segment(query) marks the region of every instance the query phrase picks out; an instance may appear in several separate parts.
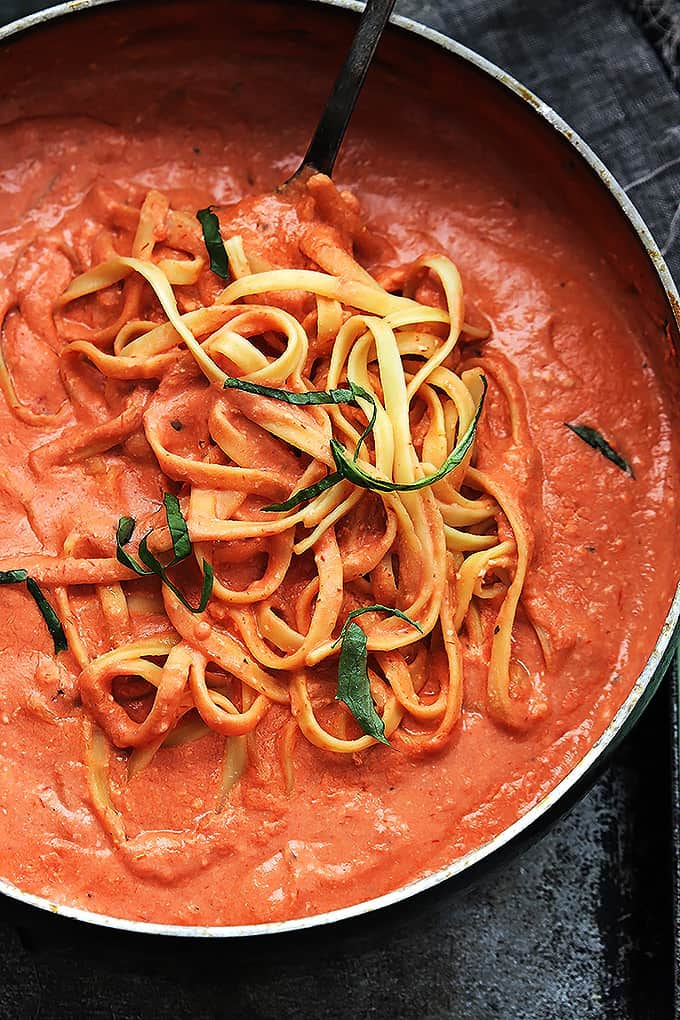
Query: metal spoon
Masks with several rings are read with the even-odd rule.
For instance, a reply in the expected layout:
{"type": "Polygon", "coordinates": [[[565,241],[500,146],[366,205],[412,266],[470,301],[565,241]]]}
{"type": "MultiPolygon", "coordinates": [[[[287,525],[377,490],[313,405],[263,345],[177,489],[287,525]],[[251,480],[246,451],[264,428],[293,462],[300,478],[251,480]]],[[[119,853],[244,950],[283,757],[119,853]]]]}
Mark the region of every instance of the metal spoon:
{"type": "Polygon", "coordinates": [[[319,171],[331,177],[338,153],[359,94],[382,33],[394,6],[395,0],[368,0],[350,49],[323,110],[305,156],[301,164],[286,184],[291,182],[306,170],[319,171]]]}

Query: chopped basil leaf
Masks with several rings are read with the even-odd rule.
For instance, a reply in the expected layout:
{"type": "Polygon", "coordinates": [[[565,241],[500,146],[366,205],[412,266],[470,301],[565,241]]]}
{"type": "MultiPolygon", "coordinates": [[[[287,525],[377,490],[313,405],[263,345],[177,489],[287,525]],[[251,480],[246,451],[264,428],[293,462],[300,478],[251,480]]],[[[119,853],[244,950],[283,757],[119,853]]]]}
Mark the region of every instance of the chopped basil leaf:
{"type": "Polygon", "coordinates": [[[138,563],[132,559],[123,547],[130,541],[136,525],[136,518],[128,517],[123,517],[119,519],[116,532],[116,555],[119,562],[136,573],[141,576],[147,576],[149,572],[140,567],[138,563]]]}
{"type": "Polygon", "coordinates": [[[168,526],[173,544],[174,561],[178,562],[190,556],[192,549],[186,522],[181,512],[178,499],[173,494],[165,493],[163,498],[168,526]]]}
{"type": "Polygon", "coordinates": [[[293,508],[306,501],[314,498],[341,481],[343,476],[338,472],[329,475],[312,485],[296,491],[286,501],[279,503],[266,506],[262,510],[269,512],[285,512],[293,508]]]}
{"type": "Polygon", "coordinates": [[[355,387],[353,383],[349,384],[357,391],[357,395],[364,396],[371,401],[372,407],[372,412],[370,417],[364,430],[360,436],[352,458],[356,461],[362,446],[374,428],[377,416],[377,406],[375,401],[371,395],[366,391],[359,387],[355,387]]]}
{"type": "Polygon", "coordinates": [[[229,259],[220,232],[218,218],[210,206],[198,211],[196,216],[202,227],[204,242],[210,258],[210,270],[221,278],[226,280],[229,276],[229,259]]]}
{"type": "Polygon", "coordinates": [[[61,623],[55,611],[44,595],[36,581],[30,575],[26,580],[27,589],[33,598],[46,624],[53,641],[55,654],[68,649],[68,643],[61,623]]]}
{"type": "Polygon", "coordinates": [[[631,466],[603,437],[600,432],[590,426],[565,422],[566,427],[576,434],[585,443],[599,452],[621,470],[628,474],[631,478],[635,479],[635,475],[631,466]]]}
{"type": "Polygon", "coordinates": [[[55,654],[68,649],[67,639],[61,623],[55,611],[44,595],[37,582],[23,569],[0,571],[0,585],[26,582],[27,589],[34,600],[46,624],[53,641],[55,654]]]}
{"type": "Polygon", "coordinates": [[[339,660],[336,699],[343,702],[348,708],[364,733],[389,746],[389,742],[386,737],[383,721],[377,712],[370,691],[370,682],[367,669],[367,640],[364,630],[352,621],[344,634],[339,660]]]}
{"type": "MultiPolygon", "coordinates": [[[[224,389],[235,389],[255,395],[264,396],[294,405],[309,405],[355,403],[353,388],[339,388],[328,391],[307,391],[297,392],[258,384],[231,376],[227,376],[223,385],[224,389]]],[[[366,393],[367,399],[371,398],[366,393]]]]}
{"type": "Polygon", "coordinates": [[[327,391],[310,391],[296,392],[257,384],[244,380],[228,376],[222,386],[226,389],[231,388],[256,395],[264,396],[297,406],[339,404],[348,404],[358,406],[358,398],[363,398],[371,404],[372,410],[371,416],[359,440],[355,453],[355,459],[363,443],[374,427],[377,414],[377,406],[372,394],[352,381],[348,381],[348,387],[337,388],[327,391]]]}
{"type": "Polygon", "coordinates": [[[461,464],[473,443],[479,418],[483,407],[487,388],[486,378],[482,375],[483,392],[474,417],[463,436],[439,468],[432,474],[411,483],[397,483],[376,477],[373,473],[366,472],[356,462],[354,457],[350,459],[345,448],[334,437],[330,442],[331,450],[339,475],[358,486],[375,491],[387,492],[400,491],[414,491],[436,483],[461,464]]]}
{"type": "Polygon", "coordinates": [[[148,535],[142,538],[139,547],[139,556],[143,563],[149,568],[149,572],[157,575],[190,612],[197,614],[204,612],[212,592],[214,577],[213,568],[207,561],[203,560],[203,581],[200,599],[198,606],[193,607],[168,576],[166,570],[176,565],[179,560],[173,559],[166,569],[150,551],[147,544],[148,535]]]}
{"type": "MultiPolygon", "coordinates": [[[[362,398],[371,404],[372,412],[366,427],[360,437],[354,454],[355,460],[362,445],[374,427],[377,414],[377,406],[372,394],[352,381],[348,381],[348,386],[325,391],[313,391],[295,392],[262,385],[233,377],[226,377],[224,384],[224,389],[235,389],[255,395],[264,396],[297,406],[344,404],[359,406],[358,399],[362,398]]],[[[264,507],[265,512],[285,512],[308,500],[312,499],[333,486],[342,479],[343,475],[337,472],[310,486],[293,493],[286,501],[264,507]]]]}
{"type": "Polygon", "coordinates": [[[27,571],[23,569],[15,569],[17,570],[4,571],[0,571],[0,585],[18,583],[27,580],[28,576],[27,571]]]}
{"type": "Polygon", "coordinates": [[[370,612],[385,612],[403,619],[422,633],[422,627],[398,609],[376,604],[352,611],[348,614],[339,637],[334,644],[340,641],[341,645],[338,667],[338,677],[336,699],[343,702],[349,709],[364,733],[389,746],[389,742],[385,736],[384,724],[377,712],[370,691],[370,681],[368,676],[367,637],[362,628],[354,622],[357,616],[370,612]]]}
{"type": "Polygon", "coordinates": [[[172,540],[174,556],[170,563],[165,566],[148,550],[148,539],[150,532],[143,537],[139,545],[139,556],[147,570],[134,560],[123,547],[130,541],[136,524],[135,518],[123,517],[119,519],[116,534],[116,552],[118,561],[140,576],[150,576],[156,574],[190,612],[199,614],[205,611],[213,588],[214,578],[213,568],[207,561],[203,560],[203,581],[199,605],[194,608],[167,575],[167,571],[190,556],[192,549],[185,520],[181,512],[177,498],[173,494],[165,493],[163,499],[166,515],[166,519],[172,540]]]}
{"type": "Polygon", "coordinates": [[[422,629],[418,623],[401,611],[393,607],[389,607],[381,604],[373,604],[352,611],[348,614],[340,634],[333,644],[334,646],[343,639],[346,630],[354,619],[362,615],[373,612],[383,612],[402,619],[422,633],[422,629]]]}

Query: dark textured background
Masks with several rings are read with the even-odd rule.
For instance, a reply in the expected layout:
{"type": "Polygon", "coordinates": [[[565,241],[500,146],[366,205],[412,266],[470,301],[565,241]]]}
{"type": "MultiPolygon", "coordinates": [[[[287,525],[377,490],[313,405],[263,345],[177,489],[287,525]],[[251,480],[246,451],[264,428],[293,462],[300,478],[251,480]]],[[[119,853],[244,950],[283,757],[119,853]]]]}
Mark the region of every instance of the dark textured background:
{"type": "MultiPolygon", "coordinates": [[[[358,1018],[377,1016],[467,1020],[664,1020],[673,1016],[671,841],[669,809],[669,687],[665,685],[643,721],[589,795],[537,845],[468,894],[442,905],[439,914],[417,919],[401,913],[376,934],[361,926],[346,933],[322,931],[301,939],[241,945],[201,945],[108,935],[6,904],[0,906],[0,1019],[81,1017],[120,1020],[144,1018],[358,1018]]],[[[680,279],[680,99],[671,82],[677,53],[678,0],[452,0],[420,3],[400,0],[397,10],[455,37],[511,71],[560,112],[596,150],[632,196],[680,279]]],[[[45,4],[0,1],[0,23],[45,4]]]]}

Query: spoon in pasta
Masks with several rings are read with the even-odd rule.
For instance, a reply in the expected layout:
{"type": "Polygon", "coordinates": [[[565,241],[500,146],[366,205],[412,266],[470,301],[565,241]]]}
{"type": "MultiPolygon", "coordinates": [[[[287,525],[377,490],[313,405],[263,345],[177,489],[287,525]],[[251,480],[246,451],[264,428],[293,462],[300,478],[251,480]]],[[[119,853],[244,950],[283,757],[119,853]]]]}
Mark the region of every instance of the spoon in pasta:
{"type": "MultiPolygon", "coordinates": [[[[275,190],[280,194],[298,181],[317,173],[330,177],[351,116],[382,34],[395,4],[395,0],[367,0],[349,51],[324,107],[303,160],[293,174],[275,190]]],[[[204,241],[210,257],[210,269],[225,281],[229,276],[229,258],[220,231],[219,219],[212,206],[198,211],[197,217],[202,227],[204,241]]]]}
{"type": "Polygon", "coordinates": [[[284,188],[308,169],[331,176],[337,156],[358,97],[379,41],[394,6],[395,0],[368,0],[349,51],[322,112],[302,163],[291,177],[283,184],[284,188]]]}

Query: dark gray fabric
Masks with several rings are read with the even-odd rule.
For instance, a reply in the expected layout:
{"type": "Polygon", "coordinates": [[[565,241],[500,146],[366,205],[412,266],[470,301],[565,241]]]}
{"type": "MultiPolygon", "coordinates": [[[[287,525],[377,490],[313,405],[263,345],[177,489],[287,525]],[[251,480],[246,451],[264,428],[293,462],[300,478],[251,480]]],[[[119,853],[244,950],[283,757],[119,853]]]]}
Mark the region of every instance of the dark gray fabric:
{"type": "Polygon", "coordinates": [[[659,54],[672,80],[677,83],[680,79],[680,5],[677,0],[623,0],[626,4],[647,37],[659,54]]]}
{"type": "MultiPolygon", "coordinates": [[[[80,941],[63,926],[42,945],[36,923],[25,913],[17,920],[0,906],[0,1020],[29,1017],[184,1018],[241,1017],[360,1018],[374,1016],[468,1020],[647,1020],[671,1017],[668,989],[663,983],[663,903],[664,797],[656,767],[664,770],[658,747],[668,738],[658,710],[586,799],[539,844],[437,916],[367,943],[362,950],[336,944],[333,932],[323,932],[302,944],[294,958],[280,960],[274,947],[202,949],[202,957],[172,943],[150,953],[148,944],[122,939],[114,947],[95,931],[80,941]]],[[[680,196],[680,101],[656,53],[621,0],[400,0],[396,10],[453,36],[508,69],[559,111],[588,141],[627,188],[661,245],[668,245],[671,267],[680,276],[680,246],[671,227],[680,196]]],[[[32,9],[27,2],[0,0],[1,22],[32,9]]]]}

